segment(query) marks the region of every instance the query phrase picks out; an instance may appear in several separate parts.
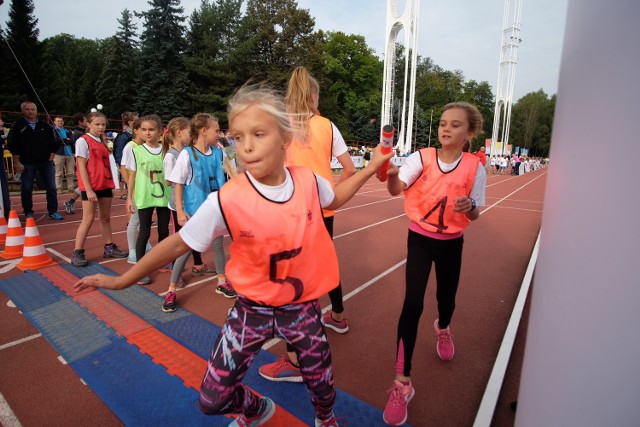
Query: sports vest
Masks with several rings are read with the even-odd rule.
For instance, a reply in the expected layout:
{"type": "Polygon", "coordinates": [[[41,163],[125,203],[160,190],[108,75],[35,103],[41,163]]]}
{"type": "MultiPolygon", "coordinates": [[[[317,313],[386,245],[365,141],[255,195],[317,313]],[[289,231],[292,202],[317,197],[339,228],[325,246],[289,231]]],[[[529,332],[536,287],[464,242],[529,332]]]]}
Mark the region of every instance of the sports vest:
{"type": "MultiPolygon", "coordinates": [[[[301,141],[294,138],[286,153],[285,166],[307,166],[314,172],[319,175],[328,180],[334,189],[334,184],[331,167],[333,136],[333,128],[330,120],[324,117],[317,115],[313,115],[308,122],[308,137],[306,141],[301,141]]],[[[335,215],[335,211],[323,209],[323,216],[328,217],[335,215]]]]}
{"type": "Polygon", "coordinates": [[[462,153],[462,158],[456,167],[449,172],[445,173],[441,171],[437,161],[437,152],[435,148],[420,149],[423,171],[421,175],[405,192],[405,211],[410,220],[429,232],[452,234],[461,232],[471,223],[464,213],[454,212],[454,199],[460,196],[469,196],[474,182],[478,166],[480,163],[477,157],[469,153],[462,153]]]}
{"type": "MultiPolygon", "coordinates": [[[[175,184],[172,184],[170,192],[168,205],[171,210],[176,211],[175,194],[175,184]]],[[[165,157],[169,155],[173,156],[174,158],[174,165],[179,155],[179,151],[172,147],[167,150],[165,157]]]]}
{"type": "Polygon", "coordinates": [[[211,147],[212,151],[208,156],[193,147],[184,147],[189,156],[192,172],[192,178],[190,183],[184,186],[184,192],[183,199],[185,212],[191,217],[206,199],[210,193],[219,190],[224,183],[224,173],[222,167],[222,151],[216,147],[211,147]],[[194,149],[198,153],[194,155],[194,149]]]}
{"type": "MultiPolygon", "coordinates": [[[[105,144],[98,142],[89,135],[84,134],[82,137],[88,144],[89,155],[87,160],[86,167],[90,184],[93,191],[115,188],[114,180],[111,171],[109,156],[109,152],[105,144]]],[[[78,184],[81,191],[86,191],[86,186],[80,173],[79,165],[76,163],[76,168],[78,184]]]]}
{"type": "Polygon", "coordinates": [[[288,167],[293,180],[294,191],[290,199],[284,202],[275,202],[267,199],[257,191],[245,174],[238,175],[227,183],[218,194],[221,210],[232,239],[230,258],[226,266],[226,274],[237,293],[265,306],[278,306],[315,300],[337,286],[339,282],[338,262],[334,246],[325,226],[321,211],[317,184],[314,174],[307,167],[288,167]]]}
{"type": "Polygon", "coordinates": [[[166,187],[162,157],[162,152],[153,155],[143,144],[133,147],[133,153],[136,164],[136,171],[134,195],[134,201],[137,208],[142,209],[152,207],[168,207],[169,191],[166,187]]]}

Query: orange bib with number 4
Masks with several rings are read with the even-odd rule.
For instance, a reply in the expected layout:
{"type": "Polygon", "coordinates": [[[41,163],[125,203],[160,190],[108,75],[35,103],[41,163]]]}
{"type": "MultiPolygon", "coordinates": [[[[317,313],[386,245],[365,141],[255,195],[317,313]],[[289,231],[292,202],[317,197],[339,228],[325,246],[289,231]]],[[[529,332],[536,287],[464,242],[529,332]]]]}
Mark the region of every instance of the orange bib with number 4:
{"type": "Polygon", "coordinates": [[[460,233],[469,225],[470,221],[465,214],[454,211],[454,200],[460,196],[469,196],[474,182],[479,162],[477,157],[468,153],[462,153],[462,158],[456,167],[448,172],[444,172],[440,169],[437,159],[437,150],[433,148],[420,149],[423,166],[423,173],[410,187],[405,190],[405,211],[410,220],[429,232],[451,234],[460,233]]]}

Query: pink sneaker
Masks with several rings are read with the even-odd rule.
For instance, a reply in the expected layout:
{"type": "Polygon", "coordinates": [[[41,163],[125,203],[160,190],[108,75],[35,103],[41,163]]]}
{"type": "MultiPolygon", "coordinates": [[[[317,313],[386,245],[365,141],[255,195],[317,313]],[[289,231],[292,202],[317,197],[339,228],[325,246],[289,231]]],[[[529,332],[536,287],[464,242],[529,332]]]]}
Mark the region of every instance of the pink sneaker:
{"type": "Polygon", "coordinates": [[[290,382],[301,382],[303,381],[301,372],[299,368],[292,365],[287,356],[280,358],[273,363],[265,364],[259,368],[259,374],[264,378],[271,381],[279,382],[283,381],[290,382]]]}
{"type": "Polygon", "coordinates": [[[436,347],[438,355],[442,360],[447,361],[452,360],[454,356],[454,345],[449,327],[444,329],[440,329],[438,323],[438,319],[436,319],[434,323],[434,328],[438,339],[436,347]]]}
{"type": "Polygon", "coordinates": [[[343,320],[338,321],[332,318],[332,311],[329,311],[323,315],[322,321],[325,327],[333,330],[341,334],[346,334],[349,330],[349,326],[347,317],[342,319],[343,320]]]}
{"type": "Polygon", "coordinates": [[[408,415],[407,410],[407,405],[415,395],[415,391],[411,384],[407,385],[402,384],[400,381],[395,380],[392,386],[387,392],[390,396],[383,413],[383,421],[389,425],[399,426],[405,423],[408,415]]]}

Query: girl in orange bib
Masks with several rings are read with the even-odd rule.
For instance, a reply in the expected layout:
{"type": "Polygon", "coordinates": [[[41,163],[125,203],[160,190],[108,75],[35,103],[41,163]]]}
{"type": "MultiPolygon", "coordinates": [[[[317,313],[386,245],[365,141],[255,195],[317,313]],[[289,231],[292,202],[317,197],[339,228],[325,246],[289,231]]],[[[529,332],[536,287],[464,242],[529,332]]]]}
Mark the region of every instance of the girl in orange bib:
{"type": "Polygon", "coordinates": [[[273,416],[276,404],[266,396],[259,397],[241,383],[254,358],[266,341],[277,337],[292,345],[298,357],[304,382],[310,392],[316,415],[315,426],[338,426],[333,410],[336,395],[331,364],[331,354],[324,328],[318,299],[338,284],[338,264],[334,246],[323,222],[322,208],[335,209],[345,204],[391,155],[382,155],[379,151],[369,166],[332,188],[329,182],[306,167],[284,167],[285,154],[294,134],[283,100],[271,90],[258,86],[244,86],[230,99],[228,111],[230,130],[235,139],[237,155],[247,171],[231,179],[218,191],[211,193],[180,231],[161,242],[124,275],[117,277],[98,275],[82,278],[75,285],[78,290],[91,286],[113,289],[121,289],[130,286],[143,276],[192,249],[204,252],[215,238],[228,232],[232,239],[226,273],[239,295],[214,345],[202,385],[199,402],[202,411],[212,415],[239,413],[240,417],[232,422],[230,426],[261,425],[273,416]]]}
{"type": "Polygon", "coordinates": [[[405,191],[405,211],[410,220],[406,269],[406,292],[398,327],[398,336],[396,346],[396,378],[389,392],[390,396],[383,414],[385,423],[392,425],[403,425],[407,419],[407,405],[415,393],[410,380],[411,362],[417,336],[419,320],[423,310],[425,293],[432,264],[435,264],[439,318],[435,320],[434,327],[438,338],[436,348],[440,359],[449,361],[453,358],[454,348],[449,326],[454,311],[461,266],[464,228],[479,217],[479,206],[484,205],[486,173],[477,156],[463,151],[463,145],[482,130],[482,117],[478,109],[465,102],[446,104],[439,123],[438,136],[442,149],[424,148],[410,155],[400,170],[392,164],[389,169],[387,186],[390,194],[395,196],[405,191]]]}

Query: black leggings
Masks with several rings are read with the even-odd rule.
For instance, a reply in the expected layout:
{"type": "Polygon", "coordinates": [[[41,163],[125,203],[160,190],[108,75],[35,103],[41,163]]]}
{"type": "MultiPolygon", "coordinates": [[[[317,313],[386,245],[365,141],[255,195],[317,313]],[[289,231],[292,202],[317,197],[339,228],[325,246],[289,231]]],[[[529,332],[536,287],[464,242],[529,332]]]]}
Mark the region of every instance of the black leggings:
{"type": "MultiPolygon", "coordinates": [[[[341,285],[341,281],[339,281],[338,286],[330,291],[329,292],[329,296],[332,306],[332,311],[338,313],[344,312],[343,299],[342,289],[341,285]]],[[[334,215],[329,217],[323,217],[325,226],[331,238],[333,239],[333,235],[334,215]]],[[[287,343],[287,350],[290,354],[294,352],[293,346],[287,343]]]]}
{"type": "Polygon", "coordinates": [[[158,242],[164,240],[169,234],[169,225],[170,211],[168,207],[150,207],[148,208],[138,208],[138,213],[140,224],[138,236],[136,243],[136,258],[138,261],[142,259],[145,253],[145,249],[150,236],[153,210],[155,209],[158,223],[158,242]]]}
{"type": "Polygon", "coordinates": [[[446,328],[450,323],[455,307],[455,300],[460,276],[463,242],[463,237],[447,240],[437,240],[409,230],[407,247],[408,251],[406,267],[406,288],[403,306],[398,326],[396,374],[401,372],[405,376],[410,376],[412,355],[415,347],[419,322],[424,306],[424,298],[431,269],[433,263],[435,268],[437,287],[436,294],[440,328],[446,328]]]}

